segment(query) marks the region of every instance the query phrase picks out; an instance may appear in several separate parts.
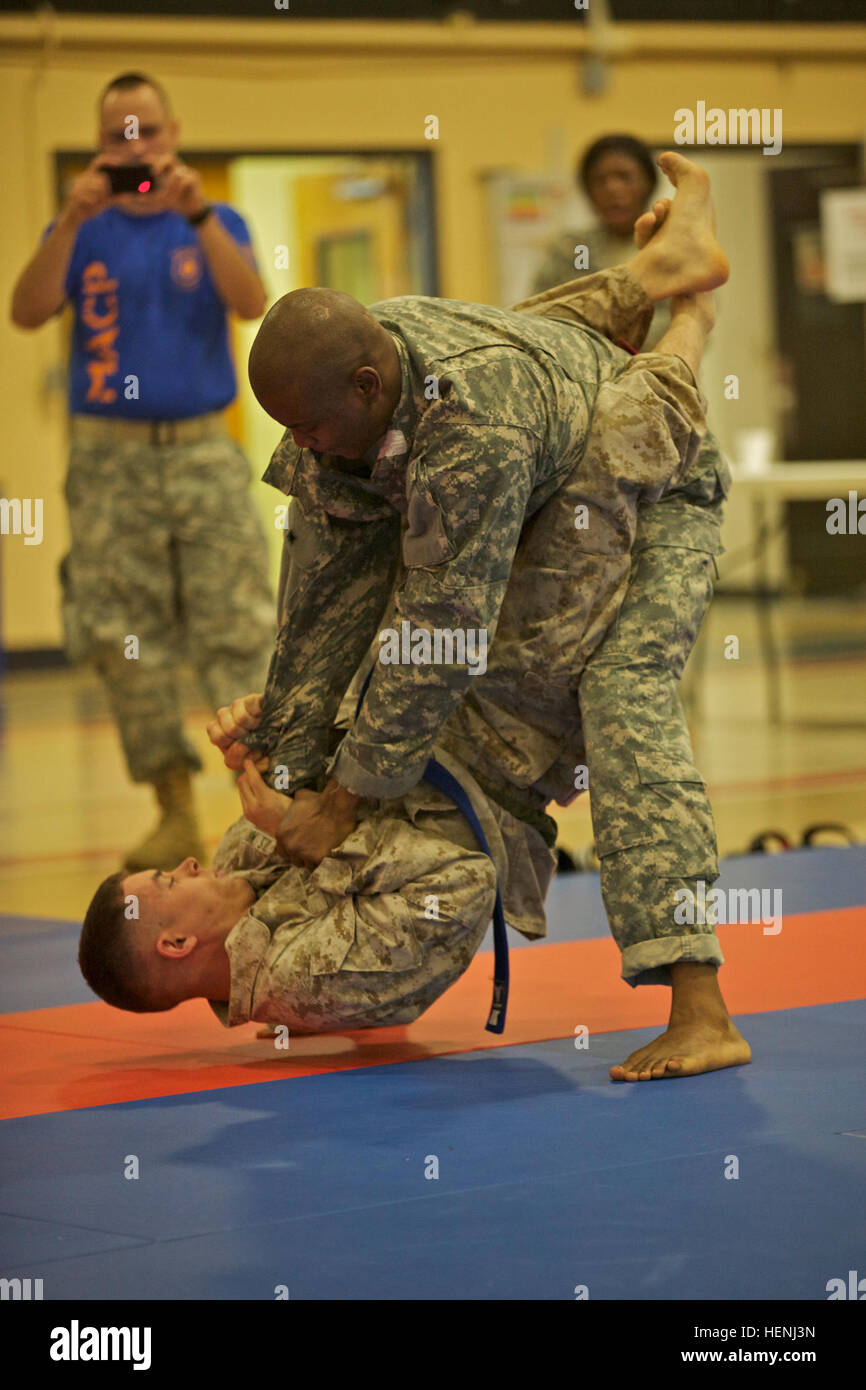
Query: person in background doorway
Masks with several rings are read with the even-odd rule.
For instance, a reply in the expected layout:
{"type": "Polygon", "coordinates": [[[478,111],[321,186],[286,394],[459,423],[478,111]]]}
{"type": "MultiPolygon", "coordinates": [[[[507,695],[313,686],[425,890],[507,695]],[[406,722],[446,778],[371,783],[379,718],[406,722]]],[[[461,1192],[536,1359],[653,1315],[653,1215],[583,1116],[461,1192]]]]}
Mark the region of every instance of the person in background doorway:
{"type": "MultiPolygon", "coordinates": [[[[657,183],[656,167],[649,149],[639,140],[629,135],[611,134],[596,141],[582,154],[577,171],[577,180],[598,214],[598,224],[562,232],[548,243],[530,292],[536,294],[579,277],[621,265],[634,254],[633,231],[635,221],[650,206],[657,183]]],[[[651,350],[664,334],[670,322],[669,302],[658,303],[643,349],[651,350]]]]}

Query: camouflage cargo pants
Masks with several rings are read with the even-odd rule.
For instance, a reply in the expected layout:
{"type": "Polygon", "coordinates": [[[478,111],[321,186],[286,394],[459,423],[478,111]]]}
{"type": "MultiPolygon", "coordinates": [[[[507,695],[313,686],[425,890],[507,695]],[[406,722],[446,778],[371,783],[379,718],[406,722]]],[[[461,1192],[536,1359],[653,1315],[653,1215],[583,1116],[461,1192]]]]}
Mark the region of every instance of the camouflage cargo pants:
{"type": "MultiPolygon", "coordinates": [[[[263,529],[249,494],[250,466],[240,447],[228,435],[218,414],[180,423],[175,442],[155,443],[146,422],[130,432],[129,423],[73,416],[66,490],[72,545],[61,566],[65,640],[70,660],[93,664],[105,682],[132,780],[149,782],[174,765],[200,770],[200,758],[184,733],[177,672],[181,661],[191,662],[211,710],[263,685],[274,639],[274,608],[263,529]]],[[[159,426],[163,436],[172,440],[171,427],[159,426]]]]}
{"type": "MultiPolygon", "coordinates": [[[[601,869],[601,887],[608,923],[622,955],[622,977],[630,984],[670,984],[669,965],[676,962],[724,963],[713,923],[681,925],[679,889],[699,897],[698,880],[710,886],[719,875],[713,817],[704,782],[696,768],[678,686],[713,594],[722,514],[724,465],[711,434],[701,445],[691,491],[674,492],[652,505],[639,509],[635,537],[620,580],[620,565],[598,570],[594,583],[585,562],[598,558],[574,544],[574,500],[586,496],[580,470],[536,514],[516,556],[487,671],[496,681],[496,704],[527,721],[527,700],[532,699],[532,728],[541,731],[539,758],[562,752],[537,785],[537,796],[568,802],[573,772],[582,765],[587,769],[593,827],[601,869]],[[578,657],[585,632],[592,631],[592,602],[606,595],[597,620],[606,624],[582,669],[578,657]],[[618,595],[615,619],[608,618],[614,585],[618,595]],[[509,672],[514,673],[514,705],[508,699],[509,672]]],[[[516,814],[522,813],[499,793],[496,738],[483,777],[475,754],[469,766],[485,790],[516,814]]],[[[484,749],[484,731],[466,714],[462,732],[475,732],[477,750],[484,749]]]]}
{"type": "Polygon", "coordinates": [[[601,866],[601,888],[609,925],[622,955],[622,977],[630,984],[670,984],[669,964],[682,961],[724,963],[713,924],[680,925],[675,919],[677,889],[696,893],[698,879],[709,885],[719,876],[714,819],[703,779],[696,768],[678,685],[710,601],[716,572],[714,555],[702,537],[692,548],[688,532],[690,505],[684,503],[682,544],[661,544],[637,534],[626,598],[604,641],[587,663],[580,685],[579,696],[594,835],[601,866]]]}
{"type": "MultiPolygon", "coordinates": [[[[719,875],[714,819],[703,780],[696,767],[678,685],[712,596],[725,496],[730,486],[730,473],[713,436],[708,433],[699,452],[700,469],[690,490],[671,493],[639,516],[627,590],[617,617],[583,671],[579,691],[584,761],[587,766],[594,836],[601,867],[601,890],[610,927],[622,955],[622,977],[630,984],[670,984],[669,964],[684,961],[722,965],[723,957],[713,924],[682,925],[674,920],[677,889],[696,893],[699,879],[710,885],[719,875]]],[[[652,318],[652,306],[622,266],[608,276],[596,275],[555,287],[513,307],[522,311],[573,319],[640,346],[652,318]]]]}

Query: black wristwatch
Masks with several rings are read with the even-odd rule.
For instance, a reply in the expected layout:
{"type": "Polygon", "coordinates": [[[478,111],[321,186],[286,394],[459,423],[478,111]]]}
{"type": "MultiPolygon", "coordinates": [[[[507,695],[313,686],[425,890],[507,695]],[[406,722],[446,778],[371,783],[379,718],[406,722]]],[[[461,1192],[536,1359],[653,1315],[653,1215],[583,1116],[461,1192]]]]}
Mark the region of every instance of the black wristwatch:
{"type": "Polygon", "coordinates": [[[213,211],[213,205],[207,204],[204,208],[195,214],[187,217],[188,223],[193,226],[199,226],[213,211]]]}

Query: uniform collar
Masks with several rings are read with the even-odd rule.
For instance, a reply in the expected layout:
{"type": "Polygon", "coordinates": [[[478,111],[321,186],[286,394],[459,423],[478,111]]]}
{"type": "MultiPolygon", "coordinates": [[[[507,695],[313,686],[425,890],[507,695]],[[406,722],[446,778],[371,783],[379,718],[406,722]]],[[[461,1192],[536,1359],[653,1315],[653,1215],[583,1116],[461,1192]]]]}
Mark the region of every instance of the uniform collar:
{"type": "Polygon", "coordinates": [[[228,1002],[208,1000],[210,1007],[224,1026],[231,1027],[250,1020],[254,987],[263,959],[271,942],[271,934],[266,924],[247,914],[237,922],[226,937],[225,948],[230,964],[230,989],[228,1002]]]}
{"type": "MultiPolygon", "coordinates": [[[[251,1010],[253,989],[258,971],[271,939],[271,932],[266,923],[255,917],[256,905],[255,901],[228,933],[224,945],[230,964],[230,988],[228,1001],[207,1001],[224,1027],[247,1021],[251,1010]]],[[[226,831],[214,855],[213,867],[248,882],[256,894],[256,900],[286,872],[287,865],[276,857],[275,841],[272,837],[254,827],[241,816],[226,831]]]]}
{"type": "MultiPolygon", "coordinates": [[[[377,460],[407,458],[413,446],[423,391],[419,389],[416,372],[406,343],[400,335],[389,332],[399,357],[401,376],[401,394],[387,431],[377,445],[377,460]]],[[[374,477],[377,470],[374,463],[374,477]]]]}

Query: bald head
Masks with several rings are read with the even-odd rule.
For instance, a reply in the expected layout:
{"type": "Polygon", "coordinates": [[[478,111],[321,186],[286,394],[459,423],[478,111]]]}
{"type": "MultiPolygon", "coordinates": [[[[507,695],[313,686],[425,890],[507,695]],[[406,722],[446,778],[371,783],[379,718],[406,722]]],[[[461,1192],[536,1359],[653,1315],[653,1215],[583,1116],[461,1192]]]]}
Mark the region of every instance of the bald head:
{"type": "Polygon", "coordinates": [[[265,411],[289,429],[300,446],[357,459],[385,431],[399,399],[401,384],[399,357],[390,334],[357,300],[344,292],[320,288],[294,290],[277,301],[263,320],[251,349],[248,369],[251,388],[265,411]]]}
{"type": "Polygon", "coordinates": [[[314,288],[296,290],[280,298],[263,319],[248,360],[250,383],[258,399],[278,397],[288,384],[300,382],[311,385],[348,386],[357,367],[376,364],[383,353],[382,339],[388,337],[387,333],[359,302],[345,292],[314,288]]]}

